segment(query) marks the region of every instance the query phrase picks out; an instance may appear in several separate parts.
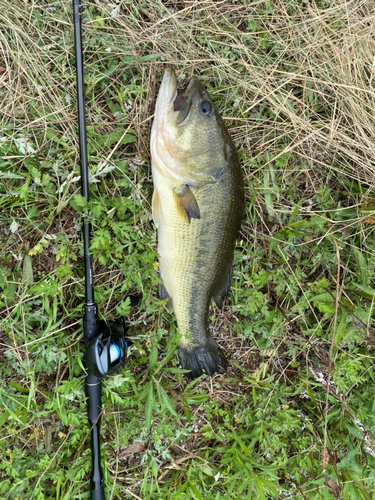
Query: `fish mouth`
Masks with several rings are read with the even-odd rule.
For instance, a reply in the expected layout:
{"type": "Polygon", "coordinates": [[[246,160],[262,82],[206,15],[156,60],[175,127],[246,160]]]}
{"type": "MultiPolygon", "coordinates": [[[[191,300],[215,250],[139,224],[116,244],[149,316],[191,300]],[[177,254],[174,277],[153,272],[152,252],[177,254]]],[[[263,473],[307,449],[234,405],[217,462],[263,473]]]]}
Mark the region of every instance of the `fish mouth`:
{"type": "Polygon", "coordinates": [[[183,90],[177,91],[177,80],[175,70],[171,67],[167,67],[164,73],[155,106],[155,121],[161,124],[170,111],[174,113],[181,111],[186,107],[188,108],[185,113],[180,113],[180,118],[172,120],[175,126],[179,126],[183,124],[190,113],[191,102],[189,96],[197,85],[197,80],[193,78],[188,82],[183,90]]]}
{"type": "Polygon", "coordinates": [[[168,112],[172,107],[177,95],[177,81],[175,72],[172,67],[167,67],[165,71],[156,102],[155,117],[168,112]]]}
{"type": "Polygon", "coordinates": [[[172,67],[167,67],[164,74],[155,104],[155,109],[154,118],[151,130],[150,146],[151,152],[155,159],[158,158],[158,144],[162,144],[164,142],[163,138],[163,132],[167,118],[169,112],[177,95],[177,81],[175,72],[172,67]]]}
{"type": "MultiPolygon", "coordinates": [[[[191,97],[198,82],[196,79],[190,80],[183,91],[177,92],[177,84],[176,73],[172,67],[166,67],[156,100],[154,118],[151,130],[150,147],[153,167],[161,173],[165,177],[186,183],[186,174],[180,172],[180,168],[178,164],[180,157],[186,158],[187,153],[176,144],[171,127],[181,127],[186,123],[192,108],[191,97]],[[174,109],[174,105],[177,95],[186,92],[186,105],[182,112],[174,109]]],[[[194,150],[193,156],[199,155],[199,151],[194,150]]],[[[193,184],[193,180],[189,180],[189,184],[193,184]]]]}
{"type": "Polygon", "coordinates": [[[179,91],[173,103],[173,110],[179,114],[173,118],[174,125],[178,127],[183,126],[189,118],[192,104],[191,96],[198,82],[194,79],[188,81],[183,90],[179,91]]]}

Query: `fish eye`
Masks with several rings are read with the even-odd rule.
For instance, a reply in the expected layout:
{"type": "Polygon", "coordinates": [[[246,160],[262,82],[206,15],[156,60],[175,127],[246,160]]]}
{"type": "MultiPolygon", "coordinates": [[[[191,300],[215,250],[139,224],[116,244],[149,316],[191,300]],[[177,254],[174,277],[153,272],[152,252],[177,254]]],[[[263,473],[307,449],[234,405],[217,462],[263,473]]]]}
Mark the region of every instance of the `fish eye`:
{"type": "Polygon", "coordinates": [[[210,103],[206,101],[201,101],[199,105],[199,109],[200,113],[206,116],[210,115],[211,111],[212,111],[212,107],[210,103]]]}

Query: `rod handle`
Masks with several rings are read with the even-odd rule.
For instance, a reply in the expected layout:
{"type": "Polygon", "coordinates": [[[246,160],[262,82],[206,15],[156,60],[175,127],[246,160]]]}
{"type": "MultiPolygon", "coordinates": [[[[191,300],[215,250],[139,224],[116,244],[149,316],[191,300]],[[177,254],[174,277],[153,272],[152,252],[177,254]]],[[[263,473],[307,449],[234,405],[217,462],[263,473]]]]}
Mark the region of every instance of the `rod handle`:
{"type": "Polygon", "coordinates": [[[101,379],[90,372],[88,372],[85,380],[87,400],[87,409],[88,419],[91,426],[91,441],[92,463],[92,469],[90,491],[90,500],[105,500],[103,475],[101,468],[100,443],[100,422],[101,400],[101,379]]]}
{"type": "Polygon", "coordinates": [[[101,411],[101,379],[90,372],[88,372],[85,379],[87,402],[87,413],[89,422],[92,426],[96,421],[96,425],[100,424],[99,416],[101,411]]]}
{"type": "Polygon", "coordinates": [[[91,490],[90,493],[90,500],[105,500],[104,488],[99,490],[91,490]]]}

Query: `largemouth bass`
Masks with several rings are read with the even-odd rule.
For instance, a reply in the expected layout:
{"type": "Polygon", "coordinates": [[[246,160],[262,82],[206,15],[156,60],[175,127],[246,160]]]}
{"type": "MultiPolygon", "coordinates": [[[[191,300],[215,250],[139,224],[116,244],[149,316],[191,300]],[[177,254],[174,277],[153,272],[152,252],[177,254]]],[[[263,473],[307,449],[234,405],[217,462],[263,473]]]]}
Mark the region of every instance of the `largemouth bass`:
{"type": "Polygon", "coordinates": [[[157,99],[151,134],[151,152],[154,189],[152,205],[153,219],[157,228],[160,277],[163,283],[159,288],[161,298],[170,298],[181,335],[179,357],[182,368],[190,370],[190,377],[195,378],[205,373],[212,375],[216,372],[222,373],[228,366],[227,358],[208,332],[208,311],[212,298],[220,308],[230,288],[236,234],[240,226],[244,203],[243,181],[239,161],[234,145],[224,124],[204,86],[196,79],[192,79],[184,91],[177,93],[176,75],[172,68],[166,68],[157,99]]]}

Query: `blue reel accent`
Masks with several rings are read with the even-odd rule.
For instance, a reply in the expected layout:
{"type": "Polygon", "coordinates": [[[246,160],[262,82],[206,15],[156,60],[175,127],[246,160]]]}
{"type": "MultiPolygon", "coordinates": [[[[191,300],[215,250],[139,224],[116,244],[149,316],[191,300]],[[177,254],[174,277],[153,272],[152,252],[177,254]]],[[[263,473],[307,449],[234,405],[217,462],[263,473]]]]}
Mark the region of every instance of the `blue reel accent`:
{"type": "Polygon", "coordinates": [[[115,343],[112,343],[110,347],[110,351],[111,363],[115,362],[116,361],[120,358],[121,354],[121,351],[118,345],[114,342],[115,343]]]}

